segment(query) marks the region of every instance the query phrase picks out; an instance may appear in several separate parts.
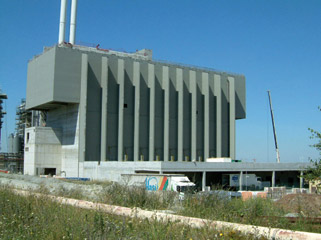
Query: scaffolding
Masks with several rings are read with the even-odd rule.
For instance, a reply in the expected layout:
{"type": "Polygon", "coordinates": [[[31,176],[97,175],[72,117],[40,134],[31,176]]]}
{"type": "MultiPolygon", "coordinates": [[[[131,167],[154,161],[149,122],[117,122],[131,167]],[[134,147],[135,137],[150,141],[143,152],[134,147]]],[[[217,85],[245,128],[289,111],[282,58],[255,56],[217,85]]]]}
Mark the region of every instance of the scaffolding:
{"type": "Polygon", "coordinates": [[[7,99],[7,95],[5,93],[4,94],[0,88],[0,151],[1,149],[1,133],[3,121],[2,120],[4,116],[6,113],[7,112],[3,111],[3,106],[2,106],[4,98],[5,99],[7,99]]]}
{"type": "Polygon", "coordinates": [[[21,153],[23,153],[24,145],[24,138],[25,128],[27,128],[31,126],[32,118],[32,111],[27,111],[26,108],[26,103],[25,99],[22,99],[20,104],[16,109],[16,127],[15,129],[16,133],[15,137],[18,137],[19,139],[20,147],[17,148],[20,149],[21,149],[21,153]]]}
{"type": "Polygon", "coordinates": [[[24,163],[23,158],[23,154],[21,153],[0,153],[0,170],[5,171],[5,172],[8,171],[11,173],[23,173],[23,167],[24,163]]]}

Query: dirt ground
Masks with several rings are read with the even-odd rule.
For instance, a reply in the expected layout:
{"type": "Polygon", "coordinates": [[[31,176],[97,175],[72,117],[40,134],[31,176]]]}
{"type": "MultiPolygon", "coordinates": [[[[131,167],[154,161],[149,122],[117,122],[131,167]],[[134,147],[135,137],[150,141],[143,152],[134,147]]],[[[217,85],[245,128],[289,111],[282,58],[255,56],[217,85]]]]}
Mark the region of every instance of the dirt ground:
{"type": "Polygon", "coordinates": [[[313,194],[290,194],[286,195],[281,199],[277,201],[276,202],[277,205],[281,207],[286,211],[293,213],[298,213],[304,215],[302,216],[311,217],[321,217],[321,195],[313,194]]]}

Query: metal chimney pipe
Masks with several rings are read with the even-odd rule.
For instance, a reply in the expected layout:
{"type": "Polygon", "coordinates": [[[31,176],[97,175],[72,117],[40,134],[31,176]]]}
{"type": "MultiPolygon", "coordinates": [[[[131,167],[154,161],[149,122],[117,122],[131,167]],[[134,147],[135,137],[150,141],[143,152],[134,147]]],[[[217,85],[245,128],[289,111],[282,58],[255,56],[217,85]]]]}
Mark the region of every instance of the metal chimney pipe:
{"type": "Polygon", "coordinates": [[[69,41],[71,44],[75,44],[76,27],[76,23],[77,9],[77,0],[72,0],[71,9],[71,13],[70,28],[70,32],[69,41]]]}
{"type": "Polygon", "coordinates": [[[65,41],[65,33],[66,17],[67,1],[68,0],[61,0],[60,18],[59,33],[59,38],[58,43],[61,44],[65,41]]]}

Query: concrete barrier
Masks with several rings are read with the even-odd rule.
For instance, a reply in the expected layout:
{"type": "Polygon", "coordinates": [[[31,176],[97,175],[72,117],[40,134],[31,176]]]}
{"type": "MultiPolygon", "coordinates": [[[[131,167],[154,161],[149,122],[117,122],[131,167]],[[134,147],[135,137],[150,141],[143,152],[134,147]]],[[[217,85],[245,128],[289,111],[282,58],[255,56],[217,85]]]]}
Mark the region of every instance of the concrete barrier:
{"type": "Polygon", "coordinates": [[[292,188],[292,193],[297,194],[307,194],[308,193],[308,189],[303,188],[299,189],[301,188],[292,188]]]}
{"type": "Polygon", "coordinates": [[[267,198],[267,194],[266,192],[262,192],[248,191],[241,191],[243,201],[244,200],[246,200],[254,198],[267,198]]]}
{"type": "Polygon", "coordinates": [[[267,197],[275,200],[281,199],[282,197],[286,195],[286,188],[284,187],[265,187],[264,190],[264,192],[267,192],[267,197]]]}
{"type": "MultiPolygon", "coordinates": [[[[86,201],[54,196],[48,196],[54,201],[64,204],[86,209],[97,210],[116,215],[134,218],[134,217],[144,219],[151,219],[162,222],[172,222],[184,224],[194,228],[211,227],[219,231],[230,230],[234,230],[239,231],[244,234],[252,234],[256,236],[262,236],[271,239],[286,240],[290,239],[295,240],[303,240],[307,239],[312,240],[321,240],[321,234],[305,232],[294,231],[283,229],[272,228],[241,224],[219,221],[214,221],[205,219],[182,216],[154,211],[149,211],[136,208],[130,208],[97,203],[86,201]]],[[[20,195],[29,195],[44,196],[43,194],[35,193],[19,190],[14,190],[14,192],[20,195]]]]}
{"type": "Polygon", "coordinates": [[[251,199],[253,195],[252,192],[248,191],[243,191],[241,192],[242,196],[242,199],[245,200],[251,199]]]}
{"type": "Polygon", "coordinates": [[[266,198],[267,198],[267,193],[265,192],[258,192],[257,195],[257,197],[266,198]]]}

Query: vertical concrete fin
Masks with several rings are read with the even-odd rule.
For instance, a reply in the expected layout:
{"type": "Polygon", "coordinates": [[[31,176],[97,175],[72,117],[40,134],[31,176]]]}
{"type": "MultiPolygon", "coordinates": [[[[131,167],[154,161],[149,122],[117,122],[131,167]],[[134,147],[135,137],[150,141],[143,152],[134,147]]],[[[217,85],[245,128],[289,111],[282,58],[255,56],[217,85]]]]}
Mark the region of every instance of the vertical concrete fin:
{"type": "Polygon", "coordinates": [[[202,176],[202,191],[205,191],[206,185],[206,171],[203,171],[202,176]]]}
{"type": "MultiPolygon", "coordinates": [[[[88,55],[86,54],[82,54],[81,63],[81,81],[80,94],[79,115],[79,143],[78,162],[81,162],[85,161],[86,138],[86,125],[87,103],[87,94],[88,72],[88,55]]],[[[78,164],[78,176],[79,174],[79,163],[78,164]]]]}
{"type": "Polygon", "coordinates": [[[154,142],[155,134],[155,68],[153,64],[148,64],[148,85],[150,89],[150,108],[149,123],[150,121],[149,128],[150,126],[149,133],[149,161],[153,161],[155,158],[154,150],[155,148],[155,140],[154,142]]]}
{"type": "Polygon", "coordinates": [[[240,171],[239,184],[239,190],[242,191],[243,189],[243,171],[240,171]]]}
{"type": "Polygon", "coordinates": [[[220,75],[215,74],[214,77],[214,89],[216,100],[216,134],[217,132],[216,139],[216,157],[222,157],[222,102],[221,83],[221,79],[220,75]]]}
{"type": "Polygon", "coordinates": [[[235,79],[232,77],[228,77],[229,87],[229,128],[230,128],[229,132],[230,134],[229,139],[230,151],[229,149],[231,159],[235,159],[235,79]]]}
{"type": "Polygon", "coordinates": [[[117,82],[119,85],[119,110],[118,129],[118,161],[122,161],[123,159],[123,128],[124,128],[123,124],[124,118],[123,120],[124,112],[124,60],[122,59],[118,59],[118,65],[117,78],[117,82]]]}
{"type": "Polygon", "coordinates": [[[183,113],[184,109],[183,102],[184,102],[183,81],[183,70],[179,68],[177,68],[176,71],[176,79],[178,95],[178,161],[183,161],[183,136],[184,132],[183,131],[184,117],[183,113]]]}
{"type": "Polygon", "coordinates": [[[203,71],[202,76],[202,94],[203,94],[205,99],[204,102],[204,161],[206,161],[209,157],[209,133],[210,135],[209,128],[209,77],[208,73],[204,73],[203,71]]]}
{"type": "Polygon", "coordinates": [[[304,172],[302,171],[300,171],[300,188],[301,190],[304,186],[304,172]]]}
{"type": "Polygon", "coordinates": [[[169,69],[167,66],[163,66],[162,70],[163,88],[165,92],[164,95],[164,161],[168,161],[169,159],[169,102],[170,90],[169,73],[169,69]]]}
{"type": "Polygon", "coordinates": [[[138,161],[139,159],[139,134],[139,126],[140,106],[140,63],[138,62],[133,62],[133,83],[135,87],[135,101],[134,120],[134,161],[138,161]]]}
{"type": "Polygon", "coordinates": [[[106,157],[107,157],[106,153],[107,141],[107,109],[108,103],[107,105],[108,97],[108,61],[107,57],[102,57],[101,80],[102,93],[102,97],[101,108],[102,106],[101,113],[101,155],[100,160],[102,161],[106,161],[106,157]]]}
{"type": "Polygon", "coordinates": [[[189,74],[190,82],[190,91],[192,95],[191,114],[191,159],[192,161],[196,161],[197,159],[197,91],[196,72],[191,70],[190,70],[189,74]]]}

